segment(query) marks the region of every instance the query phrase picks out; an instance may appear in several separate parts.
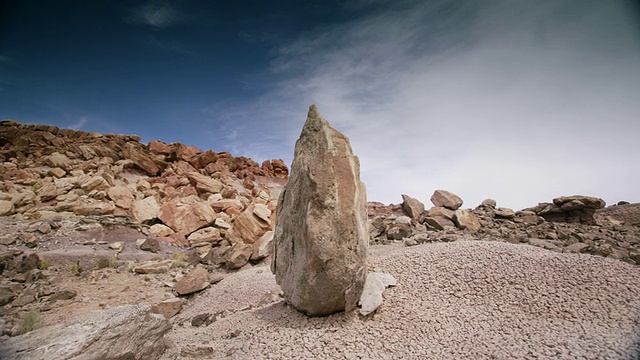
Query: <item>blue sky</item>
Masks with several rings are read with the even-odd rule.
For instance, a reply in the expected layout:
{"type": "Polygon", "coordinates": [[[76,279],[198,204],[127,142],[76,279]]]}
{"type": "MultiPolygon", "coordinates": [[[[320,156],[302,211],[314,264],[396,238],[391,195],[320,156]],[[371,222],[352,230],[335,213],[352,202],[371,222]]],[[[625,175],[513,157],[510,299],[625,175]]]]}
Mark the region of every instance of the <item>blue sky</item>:
{"type": "Polygon", "coordinates": [[[563,195],[580,194],[598,196],[613,204],[619,200],[640,201],[637,181],[640,175],[640,14],[637,2],[628,0],[493,0],[471,1],[454,0],[256,1],[52,1],[8,0],[0,4],[0,118],[11,118],[26,123],[45,123],[91,131],[138,134],[145,142],[156,139],[252,157],[255,161],[280,157],[289,163],[309,105],[315,103],[328,121],[351,138],[371,200],[398,203],[403,192],[426,202],[434,189],[446,189],[460,194],[468,208],[491,196],[499,205],[519,209],[563,195]]]}

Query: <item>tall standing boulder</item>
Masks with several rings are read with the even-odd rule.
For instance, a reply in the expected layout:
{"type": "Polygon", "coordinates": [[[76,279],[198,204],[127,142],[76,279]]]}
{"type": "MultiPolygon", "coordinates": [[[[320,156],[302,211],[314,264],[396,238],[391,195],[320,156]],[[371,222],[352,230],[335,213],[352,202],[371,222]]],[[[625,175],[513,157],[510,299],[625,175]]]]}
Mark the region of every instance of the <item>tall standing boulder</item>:
{"type": "Polygon", "coordinates": [[[366,276],[366,255],[368,243],[366,193],[365,185],[360,179],[358,158],[354,155],[347,137],[333,128],[318,112],[316,106],[312,105],[309,110],[308,117],[297,142],[289,180],[279,198],[274,239],[275,246],[271,267],[288,303],[310,316],[324,316],[340,311],[349,311],[355,307],[362,292],[366,276]]]}

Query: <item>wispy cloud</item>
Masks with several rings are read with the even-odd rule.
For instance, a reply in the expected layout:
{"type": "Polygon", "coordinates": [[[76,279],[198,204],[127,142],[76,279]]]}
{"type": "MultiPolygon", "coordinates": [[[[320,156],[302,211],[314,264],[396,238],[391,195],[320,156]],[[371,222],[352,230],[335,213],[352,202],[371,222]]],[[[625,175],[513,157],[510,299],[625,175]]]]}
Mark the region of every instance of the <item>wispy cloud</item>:
{"type": "Polygon", "coordinates": [[[636,18],[630,17],[625,1],[569,0],[467,2],[450,0],[428,1],[380,2],[369,14],[350,22],[317,29],[277,49],[271,70],[280,78],[258,103],[243,107],[245,119],[228,123],[250,131],[241,139],[256,149],[270,141],[261,135],[278,133],[281,140],[274,147],[290,162],[294,142],[304,121],[306,108],[313,102],[332,124],[351,138],[354,150],[361,160],[362,174],[371,200],[398,203],[403,192],[427,201],[433,189],[443,188],[459,193],[471,208],[487,197],[493,197],[502,205],[519,209],[562,195],[578,193],[603,197],[609,202],[623,200],[640,201],[640,194],[630,180],[640,177],[640,169],[629,165],[640,151],[640,143],[635,139],[640,132],[640,50],[636,18]]]}
{"type": "Polygon", "coordinates": [[[129,23],[149,25],[155,28],[166,28],[177,24],[185,20],[185,15],[171,3],[165,0],[151,0],[139,6],[129,9],[125,17],[125,21],[129,23]]]}
{"type": "Polygon", "coordinates": [[[78,118],[76,122],[68,126],[68,128],[76,130],[80,130],[81,129],[87,124],[88,120],[89,119],[85,116],[82,116],[78,118]]]}

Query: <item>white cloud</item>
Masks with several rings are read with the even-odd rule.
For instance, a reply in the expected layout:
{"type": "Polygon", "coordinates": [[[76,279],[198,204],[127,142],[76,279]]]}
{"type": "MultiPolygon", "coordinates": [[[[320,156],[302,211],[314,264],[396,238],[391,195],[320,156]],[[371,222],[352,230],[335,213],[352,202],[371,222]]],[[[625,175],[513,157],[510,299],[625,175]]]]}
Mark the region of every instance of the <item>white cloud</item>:
{"type": "Polygon", "coordinates": [[[317,29],[280,48],[271,70],[284,78],[263,99],[261,104],[244,109],[246,117],[255,120],[259,115],[261,122],[237,123],[254,134],[250,143],[257,148],[267,141],[258,135],[267,132],[285,134],[273,148],[290,152],[284,157],[291,161],[293,143],[300,131],[308,104],[316,103],[325,118],[351,138],[353,148],[361,161],[362,173],[370,200],[399,203],[403,192],[427,202],[434,189],[445,189],[458,193],[471,208],[487,197],[495,198],[500,205],[520,209],[561,195],[582,194],[602,197],[610,203],[620,200],[640,201],[640,194],[631,180],[640,178],[638,164],[640,125],[640,44],[634,21],[622,1],[601,2],[596,0],[490,1],[474,2],[442,0],[386,2],[364,17],[348,23],[317,29]]]}
{"type": "Polygon", "coordinates": [[[82,129],[83,126],[87,124],[88,120],[88,118],[84,116],[82,116],[78,118],[77,122],[72,124],[68,126],[68,128],[76,130],[78,130],[82,129]]]}
{"type": "Polygon", "coordinates": [[[126,21],[130,23],[148,25],[157,28],[164,28],[169,27],[178,23],[184,19],[184,14],[172,5],[169,1],[159,0],[152,0],[129,10],[125,18],[126,21]]]}

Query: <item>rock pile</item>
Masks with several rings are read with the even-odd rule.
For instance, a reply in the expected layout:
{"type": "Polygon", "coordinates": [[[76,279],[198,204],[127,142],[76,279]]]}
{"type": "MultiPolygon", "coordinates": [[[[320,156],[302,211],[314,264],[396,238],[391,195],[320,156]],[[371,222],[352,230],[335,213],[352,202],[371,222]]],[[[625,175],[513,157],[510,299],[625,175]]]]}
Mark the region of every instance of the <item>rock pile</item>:
{"type": "MultiPolygon", "coordinates": [[[[138,136],[93,133],[59,128],[54,126],[21,124],[14,121],[1,121],[0,126],[0,216],[12,216],[21,219],[57,220],[78,216],[112,216],[128,218],[148,236],[183,246],[196,247],[201,261],[238,268],[251,260],[258,261],[266,256],[270,238],[262,238],[274,227],[276,200],[288,176],[287,166],[279,159],[263,162],[261,166],[246,157],[235,157],[226,152],[205,151],[178,143],[167,144],[160,141],[152,141],[147,145],[141,144],[138,136]]],[[[16,237],[16,245],[38,246],[38,239],[16,237]]]]}
{"type": "Polygon", "coordinates": [[[544,218],[545,220],[555,222],[580,223],[594,225],[595,221],[594,215],[596,210],[604,208],[605,204],[604,200],[598,198],[586,196],[575,195],[573,196],[566,196],[553,199],[553,203],[541,203],[534,207],[523,210],[530,211],[544,218]]]}
{"type": "Polygon", "coordinates": [[[359,160],[353,153],[348,138],[330,126],[312,104],[301,134],[296,144],[291,176],[280,197],[277,209],[277,220],[274,238],[275,247],[272,263],[272,269],[288,303],[310,316],[322,316],[345,310],[349,311],[356,306],[364,285],[366,273],[366,257],[368,241],[365,185],[360,181],[359,160]]]}
{"type": "Polygon", "coordinates": [[[403,195],[403,204],[386,206],[379,203],[369,203],[369,220],[370,242],[374,244],[384,244],[397,241],[402,241],[409,246],[427,242],[469,240],[481,240],[500,241],[537,246],[556,252],[585,253],[613,258],[640,265],[640,229],[637,221],[640,217],[640,207],[636,204],[626,204],[604,208],[604,203],[601,199],[585,196],[570,196],[554,199],[554,203],[546,203],[519,211],[496,206],[496,201],[492,199],[484,200],[476,209],[459,209],[463,202],[457,195],[440,190],[435,191],[432,200],[435,206],[416,216],[414,209],[420,209],[419,200],[403,195]]]}

